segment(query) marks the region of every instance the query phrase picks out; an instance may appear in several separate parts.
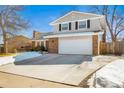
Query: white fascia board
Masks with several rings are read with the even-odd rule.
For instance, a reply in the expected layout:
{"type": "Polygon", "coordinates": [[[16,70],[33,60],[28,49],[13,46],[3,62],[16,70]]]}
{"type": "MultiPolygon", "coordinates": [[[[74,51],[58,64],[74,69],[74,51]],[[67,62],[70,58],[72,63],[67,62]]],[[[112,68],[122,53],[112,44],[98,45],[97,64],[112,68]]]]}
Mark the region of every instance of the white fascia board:
{"type": "Polygon", "coordinates": [[[55,34],[57,35],[52,35],[44,36],[44,38],[51,38],[64,37],[69,37],[80,36],[84,36],[97,35],[103,34],[105,32],[87,32],[83,33],[76,33],[64,34],[57,34],[59,35],[55,34]]]}
{"type": "Polygon", "coordinates": [[[30,40],[33,41],[46,41],[48,39],[42,40],[43,39],[39,40],[30,40]]]}

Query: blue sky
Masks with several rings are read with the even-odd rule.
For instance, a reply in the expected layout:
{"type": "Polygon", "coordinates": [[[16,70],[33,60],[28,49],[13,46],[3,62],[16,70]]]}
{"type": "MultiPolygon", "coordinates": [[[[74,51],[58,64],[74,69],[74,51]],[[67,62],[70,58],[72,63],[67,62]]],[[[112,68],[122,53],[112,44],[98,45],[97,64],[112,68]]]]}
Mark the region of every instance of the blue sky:
{"type": "Polygon", "coordinates": [[[24,19],[28,20],[30,24],[30,28],[29,29],[22,32],[22,34],[23,34],[30,37],[32,36],[32,31],[35,30],[42,32],[48,32],[52,31],[52,27],[48,24],[51,22],[62,16],[70,11],[74,10],[77,11],[89,12],[90,6],[86,6],[72,5],[57,5],[59,6],[55,5],[45,5],[39,6],[35,5],[33,6],[24,6],[24,8],[22,12],[21,10],[21,14],[24,19]]]}

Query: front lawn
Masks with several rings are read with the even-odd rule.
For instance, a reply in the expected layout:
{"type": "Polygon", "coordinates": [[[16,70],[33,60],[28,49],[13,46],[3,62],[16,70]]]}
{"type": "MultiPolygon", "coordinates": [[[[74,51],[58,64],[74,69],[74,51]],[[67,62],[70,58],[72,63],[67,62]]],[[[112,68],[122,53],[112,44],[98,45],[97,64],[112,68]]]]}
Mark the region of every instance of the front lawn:
{"type": "Polygon", "coordinates": [[[12,56],[16,56],[16,53],[0,53],[0,57],[12,56]]]}

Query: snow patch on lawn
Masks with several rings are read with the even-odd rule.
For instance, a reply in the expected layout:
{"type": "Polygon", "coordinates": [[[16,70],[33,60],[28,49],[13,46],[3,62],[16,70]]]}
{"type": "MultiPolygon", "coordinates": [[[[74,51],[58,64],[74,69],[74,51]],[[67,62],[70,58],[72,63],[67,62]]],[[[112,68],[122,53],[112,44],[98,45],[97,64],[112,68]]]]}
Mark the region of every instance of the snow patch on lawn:
{"type": "Polygon", "coordinates": [[[88,82],[88,85],[91,87],[98,87],[102,88],[104,87],[109,88],[114,87],[118,88],[120,87],[124,87],[124,59],[119,59],[117,60],[112,62],[107,65],[95,73],[92,77],[88,82]]]}
{"type": "Polygon", "coordinates": [[[2,65],[15,62],[20,61],[31,58],[37,57],[43,55],[41,53],[37,52],[21,52],[23,53],[19,53],[15,56],[12,56],[0,57],[0,65],[2,65]]]}
{"type": "Polygon", "coordinates": [[[18,55],[14,57],[15,59],[15,61],[19,61],[31,58],[37,57],[43,55],[39,52],[23,52],[18,54],[16,54],[18,55]]]}
{"type": "Polygon", "coordinates": [[[0,65],[9,64],[7,63],[12,63],[16,60],[12,57],[14,56],[7,56],[5,57],[0,57],[0,65]]]}

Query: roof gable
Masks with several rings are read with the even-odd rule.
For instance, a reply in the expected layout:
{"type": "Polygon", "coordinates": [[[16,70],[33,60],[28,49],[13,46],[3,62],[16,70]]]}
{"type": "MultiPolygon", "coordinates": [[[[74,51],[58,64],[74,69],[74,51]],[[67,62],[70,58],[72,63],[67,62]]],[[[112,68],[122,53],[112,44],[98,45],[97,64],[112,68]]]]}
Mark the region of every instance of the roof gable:
{"type": "Polygon", "coordinates": [[[10,40],[17,39],[15,40],[19,39],[22,39],[29,40],[31,39],[27,37],[22,35],[17,35],[19,36],[15,36],[7,39],[10,40]]]}
{"type": "Polygon", "coordinates": [[[80,20],[93,18],[102,16],[103,15],[99,15],[91,13],[87,13],[75,11],[72,11],[68,13],[54,21],[49,24],[52,25],[57,24],[62,22],[73,21],[80,20]]]}

